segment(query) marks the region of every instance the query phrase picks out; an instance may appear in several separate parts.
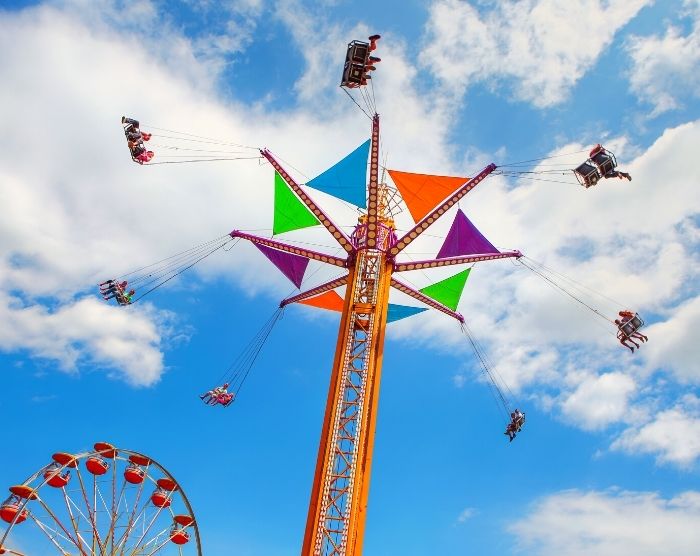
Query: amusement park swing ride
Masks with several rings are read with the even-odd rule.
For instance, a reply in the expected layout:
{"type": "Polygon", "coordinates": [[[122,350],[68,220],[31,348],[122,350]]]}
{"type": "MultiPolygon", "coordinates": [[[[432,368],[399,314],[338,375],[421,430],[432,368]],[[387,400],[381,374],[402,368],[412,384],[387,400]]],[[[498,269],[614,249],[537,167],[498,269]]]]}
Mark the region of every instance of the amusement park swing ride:
{"type": "MultiPolygon", "coordinates": [[[[403,251],[481,182],[495,175],[555,181],[547,178],[572,174],[585,189],[596,185],[602,178],[632,178],[618,169],[614,154],[597,144],[583,163],[542,165],[549,157],[503,165],[489,164],[471,177],[429,175],[385,168],[380,163],[380,117],[376,109],[372,76],[381,59],[375,56],[378,35],[348,44],[341,83],[342,89],[371,121],[371,138],[325,172],[305,183],[299,183],[266,147],[255,151],[244,145],[151,126],[152,133],[145,133],[136,119],[121,118],[132,159],[142,165],[251,159],[266,161],[274,170],[275,208],[272,238],[237,230],[99,285],[102,296],[125,307],[136,302],[219,250],[229,250],[240,240],[251,242],[299,289],[310,260],[338,267],[340,276],[286,298],[223,376],[219,385],[200,396],[208,405],[228,407],[235,401],[254,363],[285,307],[295,303],[341,312],[341,316],[302,549],[302,556],[361,555],[363,545],[386,324],[428,310],[424,307],[390,304],[389,291],[395,290],[456,320],[473,348],[483,372],[508,421],[505,434],[512,440],[524,425],[525,414],[513,406],[510,393],[456,307],[474,264],[508,258],[523,266],[563,294],[570,297],[613,326],[619,341],[632,351],[648,338],[639,332],[644,323],[637,313],[621,309],[617,318],[608,318],[583,297],[583,286],[515,250],[500,251],[484,237],[459,207],[442,247],[434,258],[402,261],[403,251]],[[340,247],[341,257],[274,239],[278,234],[319,225],[324,227],[340,247]],[[325,192],[359,208],[360,216],[350,236],[313,199],[307,187],[325,192]],[[466,264],[468,268],[419,290],[407,284],[400,273],[466,264]],[[403,202],[415,224],[403,234],[398,233],[393,216],[403,202]],[[345,287],[343,297],[335,290],[345,287]],[[387,174],[396,187],[386,182],[387,174]]],[[[12,491],[0,517],[16,526],[29,499],[12,491]]],[[[102,550],[99,554],[137,554],[102,550]]]]}

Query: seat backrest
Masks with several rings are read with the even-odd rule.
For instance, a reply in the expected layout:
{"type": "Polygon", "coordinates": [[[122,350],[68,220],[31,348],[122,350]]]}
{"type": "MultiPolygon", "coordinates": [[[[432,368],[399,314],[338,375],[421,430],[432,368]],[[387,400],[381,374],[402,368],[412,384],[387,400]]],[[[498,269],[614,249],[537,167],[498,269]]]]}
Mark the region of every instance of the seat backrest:
{"type": "Polygon", "coordinates": [[[346,61],[351,61],[355,63],[360,63],[364,64],[367,60],[369,53],[369,44],[361,41],[354,41],[348,44],[348,48],[346,56],[346,61]]]}
{"type": "Polygon", "coordinates": [[[574,171],[585,177],[591,174],[596,174],[598,171],[596,167],[590,164],[586,161],[580,165],[574,171]]]}
{"type": "Polygon", "coordinates": [[[602,175],[604,175],[608,172],[614,169],[615,165],[612,157],[605,151],[601,151],[594,156],[591,160],[597,165],[602,175]]]}
{"type": "Polygon", "coordinates": [[[594,165],[590,164],[586,161],[573,170],[579,180],[580,183],[586,187],[589,187],[596,184],[599,180],[601,176],[597,169],[594,165]]]}

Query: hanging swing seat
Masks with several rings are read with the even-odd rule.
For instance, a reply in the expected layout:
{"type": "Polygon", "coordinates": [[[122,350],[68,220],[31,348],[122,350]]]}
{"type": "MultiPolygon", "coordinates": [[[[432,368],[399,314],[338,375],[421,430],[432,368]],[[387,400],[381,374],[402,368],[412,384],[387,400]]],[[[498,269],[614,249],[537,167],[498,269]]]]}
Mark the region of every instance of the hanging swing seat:
{"type": "Polygon", "coordinates": [[[590,153],[590,161],[594,163],[603,177],[607,177],[614,174],[617,166],[617,162],[614,154],[598,144],[590,153]]]}
{"type": "Polygon", "coordinates": [[[220,395],[217,399],[217,402],[221,405],[225,407],[226,407],[232,403],[234,399],[234,394],[232,393],[225,393],[220,395]]]}
{"type": "Polygon", "coordinates": [[[580,184],[586,188],[596,185],[601,178],[598,168],[587,160],[579,166],[573,170],[580,184]]]}
{"type": "Polygon", "coordinates": [[[370,52],[376,49],[376,41],[380,39],[380,35],[373,35],[369,37],[369,42],[354,40],[347,45],[346,57],[340,86],[348,88],[357,88],[367,84],[368,80],[372,78],[368,72],[376,70],[376,64],[381,62],[381,58],[370,56],[370,52]]]}
{"type": "Polygon", "coordinates": [[[636,312],[633,317],[623,321],[618,327],[618,337],[629,338],[643,326],[644,322],[636,312]]]}
{"type": "Polygon", "coordinates": [[[369,43],[355,40],[348,44],[341,85],[342,87],[356,88],[363,84],[367,70],[370,47],[369,43]]]}

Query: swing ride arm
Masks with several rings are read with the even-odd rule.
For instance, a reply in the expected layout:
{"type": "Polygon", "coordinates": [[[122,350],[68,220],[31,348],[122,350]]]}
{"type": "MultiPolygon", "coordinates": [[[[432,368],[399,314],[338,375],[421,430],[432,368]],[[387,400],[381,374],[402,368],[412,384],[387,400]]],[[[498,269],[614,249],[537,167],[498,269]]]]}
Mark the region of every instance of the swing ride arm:
{"type": "Polygon", "coordinates": [[[351,253],[355,250],[351,241],[343,231],[335,225],[332,221],[315,203],[301,188],[297,183],[279,163],[267,149],[261,149],[260,152],[270,163],[299,198],[314,215],[319,221],[331,234],[346,252],[351,253]]]}
{"type": "Polygon", "coordinates": [[[450,309],[446,306],[440,303],[394,278],[391,278],[391,286],[400,291],[427,305],[440,311],[457,320],[461,323],[464,323],[464,317],[460,314],[450,309]]]}
{"type": "Polygon", "coordinates": [[[442,216],[463,197],[475,187],[497,168],[496,164],[491,163],[475,176],[464,184],[454,193],[445,200],[432,212],[427,215],[402,237],[396,243],[390,250],[390,255],[394,257],[409,245],[429,227],[442,216]]]}
{"type": "Polygon", "coordinates": [[[440,259],[424,260],[402,263],[395,263],[394,268],[394,272],[399,272],[446,266],[461,264],[468,264],[477,262],[509,258],[518,258],[522,257],[522,253],[516,250],[498,253],[480,254],[467,255],[455,257],[451,257],[440,259]]]}
{"type": "Polygon", "coordinates": [[[338,287],[346,285],[348,281],[348,275],[329,281],[314,288],[285,299],[280,302],[280,307],[285,307],[286,305],[301,301],[306,299],[334,289],[338,287]]]}
{"type": "Polygon", "coordinates": [[[239,238],[247,240],[255,244],[260,245],[288,253],[305,257],[314,260],[345,268],[348,265],[346,259],[340,258],[315,251],[290,245],[285,243],[257,236],[234,230],[229,235],[233,238],[239,238]]]}

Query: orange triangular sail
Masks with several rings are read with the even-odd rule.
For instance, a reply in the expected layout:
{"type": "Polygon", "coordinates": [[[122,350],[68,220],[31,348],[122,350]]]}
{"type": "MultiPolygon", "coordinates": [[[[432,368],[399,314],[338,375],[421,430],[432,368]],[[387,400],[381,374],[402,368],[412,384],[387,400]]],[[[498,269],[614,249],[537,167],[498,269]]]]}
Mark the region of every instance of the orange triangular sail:
{"type": "Polygon", "coordinates": [[[387,170],[396,185],[413,218],[416,223],[432,211],[435,207],[469,180],[467,177],[440,176],[412,173],[394,170],[387,170]]]}
{"type": "Polygon", "coordinates": [[[343,309],[343,300],[338,293],[332,290],[317,296],[298,301],[298,303],[324,309],[341,312],[343,309]]]}

